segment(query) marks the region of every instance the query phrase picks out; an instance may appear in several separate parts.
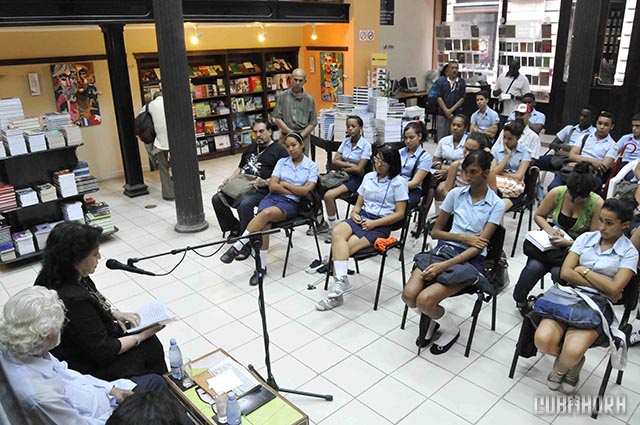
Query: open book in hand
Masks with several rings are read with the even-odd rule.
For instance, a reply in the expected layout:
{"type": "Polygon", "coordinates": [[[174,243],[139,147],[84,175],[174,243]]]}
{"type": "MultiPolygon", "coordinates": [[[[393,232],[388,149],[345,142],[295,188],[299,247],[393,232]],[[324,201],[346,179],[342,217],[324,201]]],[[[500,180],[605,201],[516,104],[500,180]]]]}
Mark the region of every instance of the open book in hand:
{"type": "MultiPolygon", "coordinates": [[[[542,251],[546,251],[559,248],[551,243],[548,232],[541,230],[537,231],[529,231],[526,236],[526,239],[542,251]]],[[[564,238],[569,241],[574,241],[567,233],[564,233],[564,238]]]]}
{"type": "Polygon", "coordinates": [[[130,328],[126,332],[129,334],[137,333],[147,328],[157,324],[163,325],[175,320],[176,318],[170,316],[163,301],[159,300],[155,300],[141,306],[134,311],[140,316],[140,326],[130,328]]]}

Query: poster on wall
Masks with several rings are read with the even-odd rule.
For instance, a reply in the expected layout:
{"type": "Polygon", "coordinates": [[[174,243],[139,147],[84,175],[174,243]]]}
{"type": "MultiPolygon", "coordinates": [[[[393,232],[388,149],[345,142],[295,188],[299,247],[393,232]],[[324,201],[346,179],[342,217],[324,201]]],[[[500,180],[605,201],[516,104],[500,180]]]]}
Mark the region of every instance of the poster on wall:
{"type": "Polygon", "coordinates": [[[380,25],[390,25],[390,26],[394,25],[394,0],[380,0],[380,25]]]}
{"type": "Polygon", "coordinates": [[[65,63],[61,64],[55,64],[50,66],[52,75],[55,100],[57,112],[68,112],[73,123],[80,126],[91,126],[100,124],[101,122],[98,99],[98,92],[92,63],[65,63]]]}
{"type": "Polygon", "coordinates": [[[338,102],[338,96],[343,94],[344,81],[343,72],[343,53],[339,52],[320,52],[321,76],[320,80],[321,98],[324,101],[329,101],[338,102]]]}

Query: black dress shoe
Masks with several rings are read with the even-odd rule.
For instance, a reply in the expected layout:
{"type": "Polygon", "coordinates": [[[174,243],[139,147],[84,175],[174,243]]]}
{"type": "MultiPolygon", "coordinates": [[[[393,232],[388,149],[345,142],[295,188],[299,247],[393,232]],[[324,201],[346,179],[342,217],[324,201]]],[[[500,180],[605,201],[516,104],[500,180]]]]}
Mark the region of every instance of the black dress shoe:
{"type": "MultiPolygon", "coordinates": [[[[257,286],[259,282],[258,281],[258,275],[257,271],[254,271],[253,275],[251,277],[249,282],[251,286],[257,286]]],[[[267,273],[266,268],[262,270],[263,279],[266,274],[267,273]]]]}
{"type": "Polygon", "coordinates": [[[454,344],[456,342],[460,335],[460,331],[458,331],[458,332],[454,338],[447,344],[443,346],[438,345],[434,343],[430,348],[430,352],[435,355],[438,355],[446,353],[454,344]]]}
{"type": "Polygon", "coordinates": [[[221,261],[226,264],[230,264],[236,258],[239,253],[239,251],[233,246],[231,246],[220,258],[221,261]]]}
{"type": "Polygon", "coordinates": [[[243,247],[235,258],[236,261],[242,261],[248,258],[251,254],[251,247],[248,243],[243,246],[243,247]]]}
{"type": "Polygon", "coordinates": [[[436,322],[434,330],[431,338],[423,338],[421,339],[420,337],[416,338],[416,346],[423,348],[427,347],[433,340],[436,335],[436,331],[439,329],[440,325],[436,322]]]}

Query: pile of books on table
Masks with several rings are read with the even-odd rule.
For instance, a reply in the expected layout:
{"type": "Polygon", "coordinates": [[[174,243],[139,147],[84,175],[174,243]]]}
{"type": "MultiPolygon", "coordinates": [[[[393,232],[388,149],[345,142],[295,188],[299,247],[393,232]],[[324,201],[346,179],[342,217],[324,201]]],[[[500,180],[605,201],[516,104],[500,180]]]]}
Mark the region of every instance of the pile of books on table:
{"type": "Polygon", "coordinates": [[[28,230],[23,230],[25,231],[13,232],[12,236],[17,255],[21,256],[36,252],[34,243],[33,234],[28,230]]]}
{"type": "Polygon", "coordinates": [[[85,161],[79,160],[77,165],[73,170],[75,178],[78,193],[84,193],[96,191],[98,190],[98,182],[96,178],[90,175],[89,164],[85,161]]]}
{"type": "Polygon", "coordinates": [[[40,117],[40,124],[41,128],[48,131],[59,130],[64,127],[72,126],[72,122],[69,113],[65,112],[56,112],[52,113],[48,113],[40,117]]]}
{"type": "Polygon", "coordinates": [[[16,208],[17,206],[15,191],[13,186],[9,184],[4,184],[0,181],[0,211],[4,211],[16,208]]]}
{"type": "Polygon", "coordinates": [[[46,183],[35,186],[38,193],[39,198],[41,203],[52,201],[58,199],[58,198],[55,186],[50,183],[46,183]]]}
{"type": "Polygon", "coordinates": [[[34,205],[39,203],[38,197],[36,191],[29,187],[26,188],[15,190],[17,201],[19,206],[24,207],[34,205]]]}
{"type": "Polygon", "coordinates": [[[50,233],[51,233],[52,227],[49,223],[43,223],[35,226],[32,230],[33,235],[34,235],[38,251],[44,250],[48,238],[50,233]]]}
{"type": "Polygon", "coordinates": [[[74,125],[63,127],[60,130],[65,136],[67,146],[76,146],[82,144],[82,137],[81,132],[79,127],[74,125]]]}
{"type": "Polygon", "coordinates": [[[44,132],[37,130],[28,130],[23,133],[25,138],[30,152],[36,152],[43,151],[47,150],[47,145],[44,132]]]}
{"type": "Polygon", "coordinates": [[[9,121],[24,118],[24,114],[21,102],[19,98],[10,98],[6,99],[0,99],[0,128],[5,129],[9,127],[9,121]]]}
{"type": "Polygon", "coordinates": [[[79,201],[71,203],[63,203],[61,207],[63,215],[65,221],[82,221],[84,224],[84,219],[82,207],[82,203],[79,201]]]}
{"type": "Polygon", "coordinates": [[[54,130],[45,131],[45,136],[47,144],[49,149],[61,148],[66,146],[66,142],[64,136],[58,129],[54,130]]]}
{"type": "Polygon", "coordinates": [[[87,213],[85,213],[85,222],[90,225],[97,227],[101,227],[105,233],[112,233],[115,229],[109,207],[107,203],[103,201],[101,202],[90,202],[87,199],[87,213]]]}
{"type": "Polygon", "coordinates": [[[23,134],[23,130],[15,128],[2,129],[2,141],[7,154],[13,156],[28,153],[27,146],[23,134]]]}
{"type": "Polygon", "coordinates": [[[61,170],[53,173],[53,183],[56,187],[60,198],[61,197],[64,198],[76,195],[78,194],[74,173],[69,170],[61,170]]]}

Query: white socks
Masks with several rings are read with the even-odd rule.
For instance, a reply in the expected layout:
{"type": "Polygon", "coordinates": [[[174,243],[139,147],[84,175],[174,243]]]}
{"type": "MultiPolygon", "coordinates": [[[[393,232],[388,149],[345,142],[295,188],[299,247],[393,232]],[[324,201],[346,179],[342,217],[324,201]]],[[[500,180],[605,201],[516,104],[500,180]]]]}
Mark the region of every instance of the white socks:
{"type": "Polygon", "coordinates": [[[434,343],[440,346],[445,346],[451,342],[459,333],[459,327],[455,323],[450,315],[445,311],[442,317],[436,320],[432,320],[432,323],[437,322],[440,326],[441,335],[439,337],[434,343]]]}
{"type": "Polygon", "coordinates": [[[263,270],[266,270],[267,266],[268,254],[268,250],[260,250],[260,255],[261,265],[263,270]]]}
{"type": "Polygon", "coordinates": [[[340,278],[347,275],[348,269],[348,260],[342,260],[340,261],[334,261],[334,265],[335,275],[336,278],[340,278]]]}
{"type": "MultiPolygon", "coordinates": [[[[248,239],[244,238],[237,241],[233,244],[234,249],[235,248],[239,251],[243,248],[246,243],[248,243],[248,239]]],[[[245,236],[249,234],[250,232],[247,230],[245,230],[241,236],[245,236]]]]}
{"type": "Polygon", "coordinates": [[[333,216],[327,216],[327,222],[329,226],[330,229],[333,229],[335,225],[336,220],[336,216],[335,215],[333,216]]]}
{"type": "Polygon", "coordinates": [[[433,336],[436,326],[436,321],[432,319],[430,320],[429,326],[426,333],[425,338],[426,340],[430,340],[433,336]]]}

